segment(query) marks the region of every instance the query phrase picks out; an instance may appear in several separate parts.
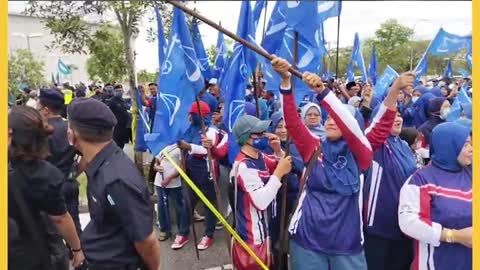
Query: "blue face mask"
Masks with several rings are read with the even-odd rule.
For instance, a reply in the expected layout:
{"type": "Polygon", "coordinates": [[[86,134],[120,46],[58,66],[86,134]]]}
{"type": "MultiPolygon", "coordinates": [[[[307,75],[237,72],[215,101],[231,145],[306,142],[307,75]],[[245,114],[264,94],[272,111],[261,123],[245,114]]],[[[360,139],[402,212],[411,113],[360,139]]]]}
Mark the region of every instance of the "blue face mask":
{"type": "Polygon", "coordinates": [[[117,97],[123,97],[123,91],[115,91],[115,94],[113,94],[117,97]]]}
{"type": "Polygon", "coordinates": [[[269,145],[269,141],[267,137],[263,137],[259,138],[253,139],[252,147],[260,151],[262,151],[268,148],[269,145]]]}

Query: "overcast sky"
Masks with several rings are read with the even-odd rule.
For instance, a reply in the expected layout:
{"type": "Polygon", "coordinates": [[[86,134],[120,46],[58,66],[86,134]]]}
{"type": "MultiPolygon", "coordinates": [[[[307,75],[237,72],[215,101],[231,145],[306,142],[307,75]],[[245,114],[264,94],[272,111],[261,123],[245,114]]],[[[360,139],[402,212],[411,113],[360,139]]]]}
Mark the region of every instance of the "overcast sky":
{"type": "MultiPolygon", "coordinates": [[[[406,26],[414,27],[416,39],[431,39],[441,26],[448,32],[462,35],[471,34],[472,25],[472,7],[470,1],[343,1],[342,8],[340,34],[340,46],[352,46],[354,35],[358,31],[361,40],[373,36],[376,29],[387,19],[394,18],[406,26]]],[[[197,1],[195,5],[192,3],[203,15],[216,22],[221,21],[223,26],[231,31],[236,32],[241,1],[197,1]]],[[[138,70],[145,69],[152,71],[158,69],[158,58],[157,45],[146,41],[148,22],[147,14],[144,19],[144,26],[141,31],[136,43],[137,59],[136,64],[138,70]]],[[[329,18],[324,25],[326,41],[331,43],[332,48],[336,46],[337,32],[337,18],[329,18]]],[[[201,24],[200,29],[205,47],[216,44],[217,31],[206,24],[201,24]]],[[[23,2],[9,2],[9,11],[17,12],[22,11],[25,5],[23,2]]],[[[267,11],[267,23],[275,2],[269,0],[267,11]]],[[[263,28],[263,12],[259,23],[257,36],[260,36],[263,28]]]]}

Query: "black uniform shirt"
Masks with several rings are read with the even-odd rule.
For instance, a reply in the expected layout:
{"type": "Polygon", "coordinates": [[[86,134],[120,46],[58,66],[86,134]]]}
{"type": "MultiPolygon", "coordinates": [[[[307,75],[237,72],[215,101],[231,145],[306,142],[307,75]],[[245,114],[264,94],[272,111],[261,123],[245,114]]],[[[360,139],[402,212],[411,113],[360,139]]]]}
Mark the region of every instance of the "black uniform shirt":
{"type": "Polygon", "coordinates": [[[76,151],[68,142],[67,131],[68,127],[67,123],[63,118],[59,117],[55,117],[48,119],[48,123],[54,128],[53,134],[49,136],[48,142],[49,142],[50,155],[47,160],[63,172],[66,177],[71,171],[76,151]]]}
{"type": "Polygon", "coordinates": [[[134,242],[144,241],[153,231],[152,214],[148,190],[144,181],[133,163],[115,143],[111,142],[101,150],[89,164],[86,170],[88,181],[87,191],[91,220],[82,234],[82,244],[85,255],[89,263],[112,267],[124,265],[137,264],[140,258],[134,246],[134,242]]]}

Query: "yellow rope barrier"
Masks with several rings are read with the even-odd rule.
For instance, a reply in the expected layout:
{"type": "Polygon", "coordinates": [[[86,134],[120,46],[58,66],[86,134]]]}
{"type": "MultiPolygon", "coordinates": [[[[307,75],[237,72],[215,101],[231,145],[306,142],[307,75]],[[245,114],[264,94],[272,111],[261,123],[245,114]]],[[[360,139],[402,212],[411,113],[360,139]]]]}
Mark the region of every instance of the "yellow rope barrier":
{"type": "Polygon", "coordinates": [[[190,187],[202,201],[212,212],[217,218],[225,227],[227,230],[234,238],[247,252],[256,262],[263,270],[270,270],[262,261],[253,251],[240,237],[236,232],[218,211],[193,182],[179,166],[175,162],[172,158],[166,151],[162,151],[162,153],[174,167],[190,187]]]}

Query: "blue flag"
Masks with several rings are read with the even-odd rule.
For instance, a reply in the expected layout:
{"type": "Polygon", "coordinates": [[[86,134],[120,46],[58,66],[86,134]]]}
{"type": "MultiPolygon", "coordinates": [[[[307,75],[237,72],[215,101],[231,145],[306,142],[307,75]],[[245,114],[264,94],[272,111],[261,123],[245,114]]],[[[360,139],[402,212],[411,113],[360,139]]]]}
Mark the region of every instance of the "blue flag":
{"type": "Polygon", "coordinates": [[[450,112],[447,116],[447,117],[446,121],[450,122],[455,121],[459,118],[461,117],[462,112],[462,108],[458,97],[456,98],[455,98],[450,108],[450,112]]]}
{"type": "Polygon", "coordinates": [[[447,65],[444,75],[444,77],[451,78],[453,77],[453,72],[451,62],[451,61],[449,58],[447,65]]]}
{"type": "Polygon", "coordinates": [[[432,41],[429,47],[428,52],[429,53],[436,56],[441,55],[453,54],[463,49],[470,49],[472,46],[472,36],[470,35],[465,36],[461,36],[449,33],[440,28],[434,39],[432,41]]]}
{"type": "Polygon", "coordinates": [[[320,24],[318,13],[318,3],[315,1],[287,1],[286,4],[287,7],[286,12],[286,21],[288,26],[292,28],[299,33],[299,35],[306,39],[306,40],[311,46],[315,46],[317,44],[317,40],[315,37],[320,24]]]}
{"type": "MultiPolygon", "coordinates": [[[[234,124],[239,116],[243,115],[245,100],[245,92],[248,79],[254,70],[256,62],[252,65],[251,60],[252,52],[240,43],[236,42],[234,46],[233,53],[230,60],[229,66],[224,77],[225,81],[225,88],[224,123],[229,134],[229,152],[228,154],[230,162],[233,163],[239,151],[239,147],[232,132],[234,124]]],[[[255,30],[253,26],[253,19],[251,15],[251,9],[248,1],[242,1],[242,4],[236,34],[240,37],[247,40],[252,36],[255,30]]]]}
{"type": "Polygon", "coordinates": [[[214,78],[220,79],[225,70],[225,68],[228,63],[227,64],[228,52],[227,47],[225,42],[224,39],[223,33],[219,31],[218,34],[216,49],[216,55],[214,63],[213,79],[214,78]]]}
{"type": "Polygon", "coordinates": [[[354,65],[362,72],[362,78],[363,82],[367,82],[367,73],[364,61],[363,54],[360,48],[360,43],[358,33],[355,33],[354,42],[352,53],[352,57],[351,60],[354,65]]]}
{"type": "MultiPolygon", "coordinates": [[[[318,74],[321,68],[321,53],[318,48],[314,48],[299,35],[298,42],[297,60],[296,67],[301,73],[307,71],[313,73],[318,74]]],[[[275,54],[293,64],[294,28],[287,28],[283,39],[281,43],[281,47],[275,54]]],[[[263,67],[264,67],[263,72],[267,81],[266,89],[274,91],[274,93],[278,94],[278,90],[281,80],[280,76],[275,72],[268,61],[265,61],[263,67]]],[[[297,105],[302,101],[304,96],[312,92],[302,80],[295,77],[294,94],[297,105]]]]}
{"type": "Polygon", "coordinates": [[[145,112],[141,99],[141,96],[139,91],[137,89],[136,96],[136,103],[138,110],[138,116],[136,120],[135,141],[135,151],[146,152],[147,148],[147,147],[144,136],[149,133],[147,129],[148,129],[149,124],[148,123],[148,116],[145,112]]]}
{"type": "Polygon", "coordinates": [[[427,67],[428,69],[427,62],[427,53],[426,51],[417,65],[414,70],[416,77],[416,81],[418,81],[422,75],[428,74],[427,73],[427,67]]]}
{"type": "Polygon", "coordinates": [[[466,70],[462,68],[458,68],[457,71],[459,74],[465,78],[469,77],[470,75],[470,73],[466,70]]]}
{"type": "Polygon", "coordinates": [[[353,62],[351,61],[348,66],[347,69],[347,82],[350,82],[355,81],[354,69],[353,62]]]}
{"type": "Polygon", "coordinates": [[[282,1],[276,1],[275,5],[271,14],[271,16],[267,25],[264,39],[261,44],[264,49],[271,54],[275,53],[276,51],[280,49],[285,31],[287,27],[286,16],[286,2],[282,1]]]}
{"type": "Polygon", "coordinates": [[[189,29],[186,23],[184,14],[179,8],[174,8],[173,14],[172,27],[165,61],[162,66],[160,74],[160,89],[157,104],[157,109],[154,124],[154,130],[161,130],[163,133],[157,133],[147,134],[145,138],[148,146],[153,155],[157,155],[165,146],[176,142],[183,134],[190,124],[186,120],[191,105],[204,85],[204,81],[196,54],[192,42],[189,29]]]}
{"type": "Polygon", "coordinates": [[[253,13],[254,29],[257,29],[259,20],[261,15],[262,11],[267,8],[268,1],[256,1],[253,9],[253,13]]]}
{"type": "Polygon", "coordinates": [[[375,44],[373,44],[372,48],[372,52],[371,59],[369,67],[369,77],[371,80],[373,85],[377,84],[376,83],[377,77],[377,66],[376,55],[376,51],[375,44]]]}
{"type": "Polygon", "coordinates": [[[459,90],[457,98],[461,104],[471,104],[472,102],[471,98],[468,95],[465,87],[463,87],[459,90]]]}
{"type": "Polygon", "coordinates": [[[205,80],[209,80],[212,76],[210,66],[208,62],[208,57],[205,50],[201,37],[201,36],[198,25],[197,20],[195,20],[192,27],[192,39],[196,54],[199,62],[202,74],[205,80]]]}
{"type": "Polygon", "coordinates": [[[340,16],[341,15],[342,5],[342,1],[318,1],[318,5],[317,9],[319,20],[322,22],[329,18],[334,17],[340,16]]]}
{"type": "Polygon", "coordinates": [[[167,48],[167,44],[164,33],[164,30],[161,17],[160,12],[157,6],[155,6],[155,11],[157,23],[157,35],[159,63],[159,70],[161,69],[164,61],[165,61],[165,57],[167,48]]]}
{"type": "Polygon", "coordinates": [[[383,98],[387,91],[391,83],[393,83],[395,80],[399,75],[393,68],[388,65],[387,66],[383,73],[378,80],[377,83],[374,88],[374,96],[383,99],[383,98]]]}
{"type": "Polygon", "coordinates": [[[470,48],[469,51],[466,56],[466,61],[469,66],[470,70],[472,70],[472,48],[470,48]]]}
{"type": "Polygon", "coordinates": [[[58,61],[58,68],[59,72],[63,74],[64,75],[69,75],[71,74],[71,70],[69,66],[64,63],[60,58],[58,61]]]}

